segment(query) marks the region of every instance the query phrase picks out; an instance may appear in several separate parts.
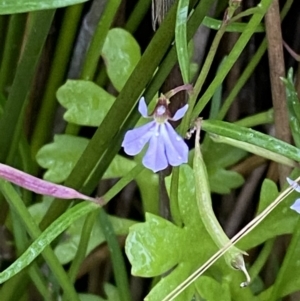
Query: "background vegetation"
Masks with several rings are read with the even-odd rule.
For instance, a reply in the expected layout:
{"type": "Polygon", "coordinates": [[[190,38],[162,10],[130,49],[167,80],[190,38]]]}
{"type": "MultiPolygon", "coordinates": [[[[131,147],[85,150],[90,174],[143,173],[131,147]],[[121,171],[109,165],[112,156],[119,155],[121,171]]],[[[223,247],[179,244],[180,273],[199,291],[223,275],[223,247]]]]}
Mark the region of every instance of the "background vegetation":
{"type": "MultiPolygon", "coordinates": [[[[56,199],[50,196],[42,196],[0,179],[0,225],[1,301],[24,300],[111,300],[191,300],[225,301],[234,300],[300,300],[299,218],[297,213],[289,208],[297,197],[297,192],[287,188],[286,176],[295,179],[299,176],[300,146],[299,132],[300,112],[298,95],[300,90],[299,56],[300,38],[299,2],[291,0],[230,0],[152,0],[39,0],[0,0],[0,162],[54,183],[60,183],[97,198],[97,203],[85,201],[56,199]],[[193,90],[179,92],[169,100],[172,115],[187,102],[189,109],[183,120],[172,124],[183,138],[189,132],[189,163],[154,173],[142,165],[143,152],[133,158],[125,154],[121,146],[126,131],[147,122],[137,111],[138,100],[144,96],[151,112],[160,93],[165,93],[184,84],[192,84],[193,90]],[[229,239],[256,217],[258,223],[212,265],[200,271],[177,297],[171,293],[217,252],[230,246],[229,239]],[[198,116],[202,117],[200,147],[193,123],[198,116]],[[251,284],[242,290],[239,284],[245,282],[245,269],[251,276],[251,284]],[[245,266],[241,255],[247,253],[245,266]]],[[[0,178],[9,178],[0,167],[0,178]]]]}

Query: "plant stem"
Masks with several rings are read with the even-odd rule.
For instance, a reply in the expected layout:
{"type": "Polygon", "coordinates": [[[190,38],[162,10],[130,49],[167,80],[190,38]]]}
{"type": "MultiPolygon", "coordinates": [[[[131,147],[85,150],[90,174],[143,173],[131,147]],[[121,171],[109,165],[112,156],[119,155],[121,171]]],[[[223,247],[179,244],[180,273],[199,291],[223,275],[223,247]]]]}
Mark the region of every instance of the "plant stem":
{"type": "Polygon", "coordinates": [[[57,104],[56,97],[56,91],[63,82],[75,38],[78,23],[80,19],[83,7],[82,3],[77,5],[71,6],[66,9],[63,21],[57,43],[52,63],[48,81],[43,98],[41,102],[41,106],[31,140],[31,154],[34,159],[38,149],[46,143],[50,136],[57,104]]]}
{"type": "Polygon", "coordinates": [[[151,4],[151,0],[139,0],[137,4],[135,6],[124,28],[126,30],[132,33],[134,33],[138,28],[138,27],[148,11],[151,4]]]}
{"type": "Polygon", "coordinates": [[[5,163],[9,152],[12,158],[16,151],[16,145],[12,146],[11,147],[13,139],[18,140],[21,134],[20,132],[16,132],[16,128],[23,118],[22,113],[27,103],[27,98],[36,69],[42,49],[50,28],[55,11],[56,10],[48,10],[44,11],[34,12],[30,14],[30,21],[27,39],[24,48],[16,73],[12,86],[11,91],[8,97],[0,123],[0,138],[2,145],[0,152],[0,161],[5,163]]]}
{"type": "Polygon", "coordinates": [[[127,276],[126,269],[122,253],[117,239],[112,226],[105,211],[101,207],[100,212],[100,221],[104,235],[105,237],[111,254],[113,267],[115,280],[118,288],[120,301],[130,301],[131,298],[127,276]]]}
{"type": "MultiPolygon", "coordinates": [[[[100,211],[96,210],[87,215],[85,219],[85,222],[82,229],[80,240],[75,257],[68,272],[69,280],[73,283],[75,282],[76,276],[80,266],[86,255],[88,243],[90,239],[90,237],[95,221],[96,217],[98,216],[99,212],[100,211]]],[[[67,300],[67,296],[65,294],[63,297],[63,301],[67,300]]]]}
{"type": "Polygon", "coordinates": [[[18,62],[22,43],[23,39],[23,35],[26,22],[26,14],[15,14],[10,17],[10,19],[6,37],[4,47],[3,59],[0,68],[1,72],[0,73],[0,92],[7,96],[8,89],[12,82],[14,77],[18,62]]]}
{"type": "MultiPolygon", "coordinates": [[[[218,114],[216,118],[216,119],[223,120],[233,102],[241,89],[245,84],[250,77],[253,72],[263,56],[267,48],[267,42],[266,38],[264,38],[256,52],[247,66],[243,72],[240,76],[238,80],[235,84],[233,89],[232,89],[227,97],[224,102],[221,109],[218,114]]],[[[292,4],[294,0],[287,0],[281,12],[281,20],[283,21],[292,4]]]]}
{"type": "Polygon", "coordinates": [[[293,257],[295,258],[295,253],[299,253],[300,233],[300,219],[298,219],[298,221],[294,229],[295,229],[290,243],[282,264],[281,265],[279,272],[276,277],[275,280],[272,291],[271,296],[268,301],[273,301],[277,300],[281,297],[280,292],[280,288],[281,290],[284,285],[287,285],[286,282],[285,276],[289,273],[288,269],[292,266],[294,266],[294,262],[293,257]]]}
{"type": "MultiPolygon", "coordinates": [[[[280,77],[284,77],[286,73],[283,53],[281,26],[279,8],[279,0],[273,0],[266,14],[265,19],[268,48],[268,53],[270,74],[272,97],[272,101],[274,110],[275,132],[277,138],[288,143],[291,143],[291,133],[290,131],[285,86],[280,77]]],[[[291,168],[280,164],[278,168],[280,183],[281,188],[286,182],[286,177],[291,173],[291,168]]]]}
{"type": "MultiPolygon", "coordinates": [[[[261,10],[253,15],[250,20],[245,30],[241,35],[237,42],[232,49],[226,60],[222,69],[216,76],[196,105],[191,115],[191,118],[194,119],[201,113],[203,109],[209,101],[214,93],[216,89],[222,82],[238,58],[255,31],[255,30],[260,23],[264,15],[264,13],[268,8],[272,1],[273,0],[263,0],[259,3],[261,10]]],[[[184,125],[188,127],[188,122],[184,125]]]]}
{"type": "Polygon", "coordinates": [[[259,254],[255,261],[249,270],[249,274],[250,274],[252,279],[256,278],[265,264],[273,248],[275,239],[270,239],[265,243],[263,248],[259,254]]]}
{"type": "MultiPolygon", "coordinates": [[[[108,0],[105,9],[96,28],[95,32],[92,39],[87,51],[86,56],[80,77],[81,79],[86,80],[93,80],[95,75],[98,63],[99,58],[108,32],[114,19],[116,13],[120,5],[121,0],[108,0]]],[[[72,135],[77,135],[80,129],[81,128],[77,125],[69,123],[68,124],[64,133],[72,135]]]]}
{"type": "Polygon", "coordinates": [[[184,136],[190,125],[191,117],[195,104],[200,93],[205,80],[209,72],[212,63],[214,58],[221,39],[226,31],[226,26],[223,22],[223,25],[217,33],[210,48],[209,52],[202,68],[199,76],[194,86],[194,89],[189,98],[189,108],[187,112],[184,117],[180,127],[180,133],[184,136]]]}
{"type": "MultiPolygon", "coordinates": [[[[0,189],[2,193],[6,199],[9,203],[11,207],[22,221],[26,229],[29,234],[33,239],[37,239],[42,233],[29,213],[25,205],[11,184],[1,179],[0,182],[0,189]]],[[[75,290],[75,289],[69,280],[63,268],[60,264],[56,256],[49,245],[43,250],[43,255],[45,259],[49,265],[60,284],[70,299],[79,301],[79,299],[75,290]]]]}

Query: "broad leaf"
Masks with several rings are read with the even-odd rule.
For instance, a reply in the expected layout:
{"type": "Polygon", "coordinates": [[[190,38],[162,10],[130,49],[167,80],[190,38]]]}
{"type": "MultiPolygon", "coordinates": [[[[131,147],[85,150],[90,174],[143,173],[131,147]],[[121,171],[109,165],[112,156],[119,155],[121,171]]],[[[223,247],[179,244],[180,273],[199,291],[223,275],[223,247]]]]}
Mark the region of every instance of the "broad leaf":
{"type": "Polygon", "coordinates": [[[65,84],[58,89],[57,94],[57,98],[61,105],[67,109],[66,113],[64,115],[64,119],[69,122],[79,125],[94,126],[99,126],[102,121],[113,104],[115,97],[108,93],[102,88],[90,81],[78,80],[68,80],[65,84]]]}
{"type": "Polygon", "coordinates": [[[245,157],[247,153],[243,150],[224,144],[218,144],[214,142],[208,137],[203,146],[202,151],[208,174],[210,187],[212,192],[223,194],[230,193],[231,189],[239,187],[245,182],[243,178],[238,172],[233,171],[225,169],[233,165],[245,157]]]}
{"type": "MultiPolygon", "coordinates": [[[[200,219],[195,200],[195,193],[192,169],[186,165],[180,166],[179,193],[178,197],[180,209],[184,223],[184,227],[180,228],[168,221],[160,217],[150,214],[146,214],[146,221],[135,225],[130,228],[130,232],[127,238],[125,250],[130,262],[132,266],[132,273],[139,276],[148,277],[159,275],[171,270],[151,291],[146,300],[160,300],[179,284],[178,283],[184,280],[200,265],[211,255],[216,251],[216,247],[205,229],[200,219]]],[[[180,296],[177,300],[190,300],[195,291],[194,285],[190,285],[180,296]]]]}
{"type": "Polygon", "coordinates": [[[119,28],[115,28],[110,30],[106,38],[102,51],[102,56],[105,62],[107,69],[107,73],[111,81],[115,88],[119,91],[122,89],[133,70],[137,64],[141,56],[139,46],[136,41],[131,34],[123,29],[119,28]]]}
{"type": "Polygon", "coordinates": [[[36,156],[37,161],[39,165],[46,169],[48,169],[44,175],[44,179],[52,182],[59,183],[64,181],[68,177],[87,145],[89,141],[88,139],[69,135],[55,135],[54,142],[46,145],[41,148],[38,152],[36,156]]]}
{"type": "MultiPolygon", "coordinates": [[[[297,197],[297,192],[293,192],[284,200],[255,228],[236,245],[241,248],[246,249],[250,249],[274,237],[284,234],[292,233],[298,219],[298,215],[294,211],[289,208],[294,201],[297,197]]],[[[270,180],[266,179],[263,183],[261,190],[260,196],[260,200],[259,211],[261,211],[271,203],[278,195],[278,191],[275,183],[270,180]]]]}
{"type": "Polygon", "coordinates": [[[228,283],[225,282],[221,284],[221,283],[210,277],[206,276],[201,276],[197,282],[196,284],[196,288],[200,295],[200,296],[206,300],[213,301],[218,301],[220,300],[220,296],[222,296],[222,301],[231,301],[230,289],[228,283]]]}

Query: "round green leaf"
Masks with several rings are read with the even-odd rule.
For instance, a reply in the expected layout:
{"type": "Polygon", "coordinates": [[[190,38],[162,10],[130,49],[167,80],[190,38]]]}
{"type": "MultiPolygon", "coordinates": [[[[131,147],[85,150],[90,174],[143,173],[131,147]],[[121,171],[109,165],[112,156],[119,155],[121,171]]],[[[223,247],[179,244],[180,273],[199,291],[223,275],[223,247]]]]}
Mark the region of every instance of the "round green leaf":
{"type": "Polygon", "coordinates": [[[126,240],[125,251],[132,266],[132,274],[134,275],[150,277],[156,276],[168,271],[172,267],[177,264],[181,256],[181,250],[180,246],[182,242],[183,235],[181,234],[182,230],[170,222],[158,216],[153,215],[149,213],[146,213],[146,222],[137,224],[131,227],[129,234],[126,240]]]}
{"type": "Polygon", "coordinates": [[[99,126],[100,124],[111,107],[115,99],[115,97],[108,93],[103,89],[94,83],[89,81],[79,80],[68,80],[65,84],[58,89],[57,93],[57,97],[60,104],[67,109],[66,113],[64,114],[64,118],[67,122],[74,123],[79,125],[94,126],[99,126]]]}
{"type": "Polygon", "coordinates": [[[88,139],[78,137],[69,135],[55,135],[54,142],[46,145],[41,148],[36,155],[36,159],[39,165],[48,170],[44,175],[44,179],[52,182],[59,183],[64,181],[68,177],[76,163],[86,147],[89,141],[88,139]]]}
{"type": "Polygon", "coordinates": [[[104,60],[107,67],[107,73],[111,81],[115,88],[119,91],[122,89],[133,70],[137,64],[141,56],[140,52],[140,48],[138,44],[131,34],[123,29],[119,28],[115,28],[110,30],[106,38],[102,51],[102,55],[104,60]]]}

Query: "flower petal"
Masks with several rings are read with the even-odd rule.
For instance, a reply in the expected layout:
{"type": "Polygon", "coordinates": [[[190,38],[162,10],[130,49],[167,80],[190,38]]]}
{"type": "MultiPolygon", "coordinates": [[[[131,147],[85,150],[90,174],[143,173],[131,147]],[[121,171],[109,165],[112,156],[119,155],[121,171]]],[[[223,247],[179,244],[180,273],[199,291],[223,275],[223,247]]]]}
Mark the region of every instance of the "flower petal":
{"type": "Polygon", "coordinates": [[[152,121],[138,128],[136,128],[132,130],[127,131],[123,140],[122,145],[124,148],[125,153],[132,156],[137,154],[142,151],[142,150],[145,145],[150,139],[151,137],[154,133],[156,122],[152,121]]]}
{"type": "Polygon", "coordinates": [[[290,208],[297,212],[299,215],[300,213],[300,199],[296,199],[296,200],[292,206],[290,208]]]}
{"type": "Polygon", "coordinates": [[[299,184],[295,181],[287,177],[286,179],[289,184],[292,188],[298,192],[300,192],[300,188],[299,184]]]}
{"type": "Polygon", "coordinates": [[[165,152],[165,148],[162,134],[160,133],[161,125],[157,123],[155,133],[151,138],[150,140],[149,147],[143,159],[143,165],[148,168],[155,172],[165,169],[168,165],[168,163],[165,152]]]}
{"type": "Polygon", "coordinates": [[[144,118],[148,118],[149,117],[148,114],[147,105],[145,101],[145,99],[146,98],[142,97],[141,98],[139,101],[138,109],[140,113],[144,118]]]}
{"type": "Polygon", "coordinates": [[[188,154],[189,150],[188,147],[182,138],[176,132],[172,126],[167,122],[161,125],[161,134],[162,134],[165,146],[165,150],[166,154],[169,164],[173,166],[177,166],[188,162],[188,154]]]}
{"type": "Polygon", "coordinates": [[[185,114],[188,109],[188,104],[187,104],[181,108],[178,110],[177,110],[175,114],[170,120],[176,121],[182,118],[185,114]]]}

